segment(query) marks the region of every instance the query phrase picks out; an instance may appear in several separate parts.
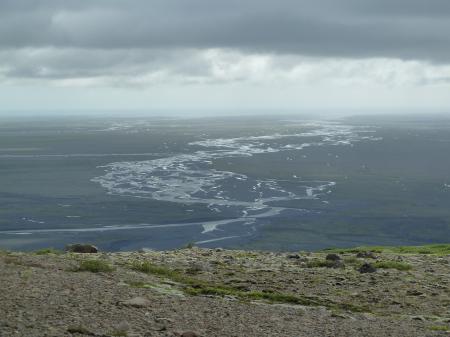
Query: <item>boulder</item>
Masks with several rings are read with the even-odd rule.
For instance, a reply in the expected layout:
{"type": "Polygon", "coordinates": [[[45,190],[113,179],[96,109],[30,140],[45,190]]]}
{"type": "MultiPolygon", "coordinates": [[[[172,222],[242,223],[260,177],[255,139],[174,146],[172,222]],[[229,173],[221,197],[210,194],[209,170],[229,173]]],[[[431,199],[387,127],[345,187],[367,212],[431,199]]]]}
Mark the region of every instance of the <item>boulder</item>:
{"type": "Polygon", "coordinates": [[[341,260],[340,256],[336,254],[335,254],[331,253],[333,254],[329,254],[326,256],[326,260],[331,261],[337,261],[341,260]]]}
{"type": "Polygon", "coordinates": [[[66,246],[66,250],[67,252],[80,253],[98,253],[98,248],[92,245],[88,244],[72,244],[66,246]]]}
{"type": "Polygon", "coordinates": [[[423,293],[417,290],[413,289],[409,290],[407,290],[406,295],[411,296],[418,296],[423,295],[423,293]]]}
{"type": "Polygon", "coordinates": [[[361,273],[372,273],[376,272],[377,269],[371,264],[369,263],[365,263],[357,270],[361,273]]]}

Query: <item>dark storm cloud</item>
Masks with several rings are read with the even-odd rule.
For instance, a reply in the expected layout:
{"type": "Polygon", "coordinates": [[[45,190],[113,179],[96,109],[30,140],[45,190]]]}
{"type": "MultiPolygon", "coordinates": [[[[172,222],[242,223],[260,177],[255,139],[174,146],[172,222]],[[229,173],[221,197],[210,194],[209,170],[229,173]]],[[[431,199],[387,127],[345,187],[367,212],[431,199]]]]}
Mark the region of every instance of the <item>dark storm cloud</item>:
{"type": "Polygon", "coordinates": [[[51,79],[82,78],[92,78],[106,76],[138,76],[144,73],[154,73],[162,70],[172,73],[178,73],[187,76],[208,76],[208,70],[205,66],[204,60],[200,59],[198,54],[184,49],[182,56],[176,51],[161,50],[135,49],[125,50],[121,49],[105,50],[97,49],[48,48],[44,49],[25,49],[0,51],[0,74],[7,78],[26,79],[51,79]]]}
{"type": "Polygon", "coordinates": [[[67,0],[63,1],[37,0],[1,0],[0,5],[0,49],[34,48],[125,49],[235,48],[244,51],[276,53],[288,53],[328,57],[386,57],[427,60],[450,63],[450,1],[446,0],[242,0],[123,0],[67,0]]]}

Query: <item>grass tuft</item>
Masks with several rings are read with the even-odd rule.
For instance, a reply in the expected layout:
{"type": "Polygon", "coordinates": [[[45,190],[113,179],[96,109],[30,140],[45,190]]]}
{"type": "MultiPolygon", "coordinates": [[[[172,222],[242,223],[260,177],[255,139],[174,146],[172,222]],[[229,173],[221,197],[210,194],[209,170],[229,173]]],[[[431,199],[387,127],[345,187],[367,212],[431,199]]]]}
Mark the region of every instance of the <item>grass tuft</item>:
{"type": "Polygon", "coordinates": [[[428,328],[433,331],[446,331],[444,332],[450,331],[450,327],[448,326],[432,326],[428,328]]]}
{"type": "Polygon", "coordinates": [[[403,262],[391,261],[379,261],[372,264],[375,268],[386,269],[395,269],[401,271],[407,271],[412,269],[412,266],[409,264],[403,262]]]}
{"type": "Polygon", "coordinates": [[[180,274],[179,273],[166,267],[155,265],[147,261],[143,262],[136,261],[131,264],[131,269],[148,274],[163,276],[168,278],[172,278],[176,277],[180,274]]]}
{"type": "Polygon", "coordinates": [[[344,257],[343,260],[345,264],[356,266],[357,265],[358,267],[361,263],[361,261],[357,258],[354,256],[346,256],[348,257],[344,257]]]}
{"type": "Polygon", "coordinates": [[[34,254],[39,255],[45,255],[54,254],[56,255],[61,254],[63,253],[59,250],[52,248],[43,248],[45,249],[41,249],[34,252],[34,254]]]}
{"type": "Polygon", "coordinates": [[[367,251],[371,251],[375,253],[386,253],[409,254],[414,254],[437,255],[446,255],[450,254],[450,244],[429,244],[431,245],[415,246],[363,246],[351,248],[331,248],[323,250],[327,252],[346,253],[355,253],[367,251]]]}
{"type": "Polygon", "coordinates": [[[190,242],[186,243],[183,247],[182,245],[181,249],[191,249],[195,247],[195,243],[193,242],[190,242]]]}

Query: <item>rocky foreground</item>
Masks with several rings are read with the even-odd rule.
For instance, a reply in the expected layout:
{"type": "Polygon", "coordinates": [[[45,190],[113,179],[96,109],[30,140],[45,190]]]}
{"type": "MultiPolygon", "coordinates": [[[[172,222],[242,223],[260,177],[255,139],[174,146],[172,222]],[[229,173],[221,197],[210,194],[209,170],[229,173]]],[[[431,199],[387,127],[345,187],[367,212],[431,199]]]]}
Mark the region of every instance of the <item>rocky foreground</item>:
{"type": "Polygon", "coordinates": [[[448,252],[432,254],[414,250],[412,254],[378,250],[371,252],[360,249],[317,253],[276,253],[201,249],[192,248],[163,252],[95,253],[91,254],[63,253],[48,250],[32,253],[0,252],[0,336],[56,336],[141,336],[205,336],[269,336],[298,337],[403,336],[450,336],[450,256],[448,252]]]}

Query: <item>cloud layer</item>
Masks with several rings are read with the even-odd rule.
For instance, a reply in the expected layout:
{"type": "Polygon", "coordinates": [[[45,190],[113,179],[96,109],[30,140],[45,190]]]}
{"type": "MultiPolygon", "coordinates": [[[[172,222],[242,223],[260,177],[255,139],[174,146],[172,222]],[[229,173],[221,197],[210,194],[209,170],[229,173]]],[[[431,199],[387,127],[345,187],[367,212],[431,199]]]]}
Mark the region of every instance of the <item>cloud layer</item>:
{"type": "Polygon", "coordinates": [[[36,48],[47,47],[113,49],[220,48],[232,48],[267,53],[289,53],[327,57],[382,57],[450,62],[450,3],[446,0],[318,0],[314,1],[304,0],[230,0],[226,1],[210,0],[132,0],[128,1],[108,0],[81,1],[77,0],[54,1],[48,0],[3,0],[0,4],[0,44],[2,48],[36,48]]]}
{"type": "Polygon", "coordinates": [[[315,85],[326,83],[342,86],[353,85],[411,86],[420,86],[444,83],[450,83],[450,65],[442,64],[431,64],[420,61],[380,58],[356,59],[326,58],[314,58],[295,55],[249,53],[227,49],[138,49],[117,49],[111,50],[50,47],[0,51],[0,78],[7,82],[47,83],[58,85],[133,87],[144,87],[162,84],[198,84],[213,85],[234,82],[246,82],[253,85],[273,85],[277,83],[315,85]]]}
{"type": "Polygon", "coordinates": [[[317,88],[317,95],[326,88],[348,88],[348,97],[362,86],[370,87],[376,102],[376,91],[372,87],[393,88],[406,87],[415,88],[450,85],[450,1],[446,0],[236,0],[88,0],[1,0],[0,5],[0,86],[50,86],[49,92],[56,86],[67,87],[153,88],[160,85],[179,88],[188,84],[202,85],[205,89],[236,83],[249,92],[253,92],[262,86],[285,88],[304,87],[317,88]]]}

